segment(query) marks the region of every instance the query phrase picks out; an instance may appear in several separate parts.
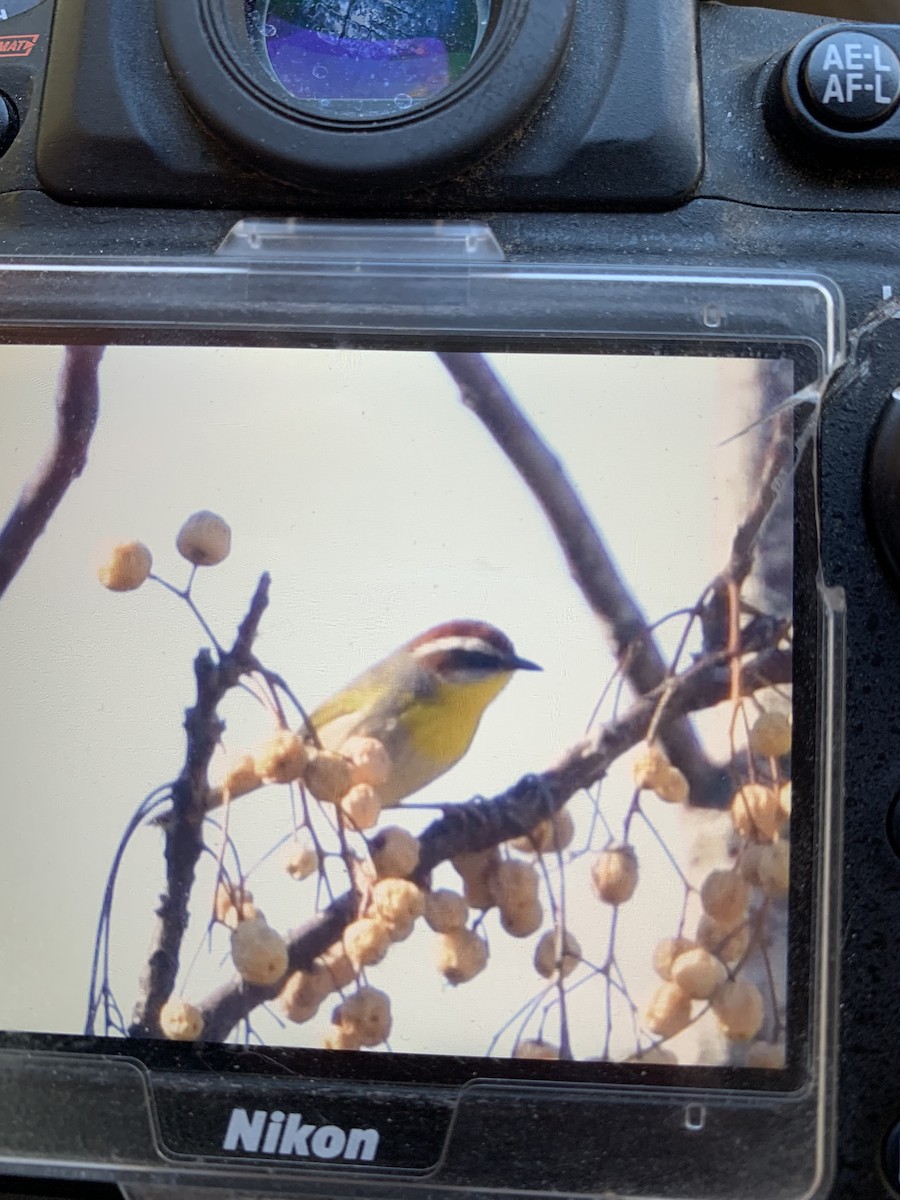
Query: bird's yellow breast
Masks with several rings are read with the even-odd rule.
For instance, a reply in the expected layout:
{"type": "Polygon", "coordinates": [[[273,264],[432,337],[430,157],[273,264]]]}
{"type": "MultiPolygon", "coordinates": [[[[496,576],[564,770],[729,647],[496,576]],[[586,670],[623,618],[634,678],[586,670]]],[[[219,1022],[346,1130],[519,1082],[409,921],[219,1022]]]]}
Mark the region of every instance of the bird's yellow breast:
{"type": "Polygon", "coordinates": [[[512,672],[498,672],[483,680],[456,684],[442,683],[432,696],[413,702],[404,713],[400,720],[415,750],[442,770],[446,770],[465,754],[471,743],[485,708],[499,693],[511,678],[512,672]]]}

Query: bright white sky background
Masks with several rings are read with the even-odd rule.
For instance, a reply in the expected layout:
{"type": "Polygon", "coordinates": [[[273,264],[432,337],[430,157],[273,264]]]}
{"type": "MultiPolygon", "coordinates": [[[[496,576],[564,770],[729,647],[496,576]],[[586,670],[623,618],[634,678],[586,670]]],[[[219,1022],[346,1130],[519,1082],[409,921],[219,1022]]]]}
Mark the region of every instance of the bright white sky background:
{"type": "MultiPolygon", "coordinates": [[[[233,553],[221,567],[200,572],[194,597],[223,642],[230,642],[262,570],[272,573],[271,601],[257,646],[261,659],[285,676],[309,708],[382,655],[432,624],[466,615],[496,623],[544,672],[519,675],[489,710],[467,759],[415,800],[445,801],[501,791],[524,773],[545,768],[581,733],[613,665],[601,631],[578,592],[536,502],[459,396],[437,359],[425,353],[145,348],[110,348],[102,366],[102,410],[86,473],[73,487],[1,604],[0,787],[0,1027],[78,1033],[83,1027],[93,933],[108,865],[123,827],[145,793],[179,772],[183,754],[182,714],[193,698],[192,662],[203,636],[185,607],[156,585],[123,596],[105,591],[95,579],[99,548],[111,540],[140,538],[154,553],[154,570],[180,585],[188,573],[173,544],[182,519],[200,507],[219,511],[233,527],[233,553]]],[[[754,368],[744,361],[495,355],[491,360],[574,482],[649,618],[692,603],[724,560],[734,527],[737,451],[719,444],[745,424],[754,368]]],[[[499,932],[490,917],[492,961],[483,976],[453,992],[434,971],[429,930],[396,947],[369,979],[394,997],[393,1049],[483,1054],[492,1035],[534,987],[533,938],[516,943],[499,932]]],[[[50,441],[58,349],[1,347],[3,434],[0,444],[0,511],[7,512],[50,441]]],[[[162,877],[162,834],[145,827],[125,859],[113,921],[113,985],[126,1017],[134,1001],[162,877]]],[[[655,940],[673,931],[682,891],[656,847],[641,833],[639,894],[622,917],[621,956],[640,1001],[652,985],[646,968],[655,940]]],[[[290,827],[286,789],[267,789],[234,803],[231,828],[247,865],[290,827]]],[[[310,914],[311,890],[288,879],[274,862],[250,883],[271,924],[286,931],[310,914]]],[[[569,886],[584,951],[602,959],[608,911],[591,898],[582,869],[569,886]]],[[[599,1054],[599,992],[586,985],[574,1001],[576,1055],[599,1054]]],[[[248,749],[268,727],[250,700],[229,709],[228,748],[248,749]]],[[[196,1000],[224,977],[225,940],[201,956],[184,993],[196,1000]]],[[[282,1032],[264,1016],[256,1027],[270,1041],[316,1045],[331,1003],[314,1023],[282,1032]]],[[[187,959],[202,937],[211,899],[208,877],[195,890],[187,959]]],[[[629,798],[627,765],[604,786],[609,818],[614,826],[629,798]]],[[[392,811],[384,820],[422,829],[433,814],[392,811]]],[[[659,812],[677,846],[677,813],[659,812]]],[[[459,885],[453,870],[444,866],[434,884],[459,885]]],[[[587,808],[573,809],[583,835],[587,808]]]]}

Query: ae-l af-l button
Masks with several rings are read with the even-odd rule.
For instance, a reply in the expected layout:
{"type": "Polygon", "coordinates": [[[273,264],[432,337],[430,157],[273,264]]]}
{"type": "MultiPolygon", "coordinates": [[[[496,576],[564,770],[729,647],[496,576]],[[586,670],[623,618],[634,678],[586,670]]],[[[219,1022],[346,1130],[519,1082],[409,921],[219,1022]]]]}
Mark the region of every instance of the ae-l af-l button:
{"type": "Polygon", "coordinates": [[[854,30],[833,33],[822,38],[809,50],[801,70],[801,85],[808,107],[820,121],[834,128],[848,131],[866,129],[888,118],[900,102],[900,59],[892,47],[880,38],[854,30]]]}

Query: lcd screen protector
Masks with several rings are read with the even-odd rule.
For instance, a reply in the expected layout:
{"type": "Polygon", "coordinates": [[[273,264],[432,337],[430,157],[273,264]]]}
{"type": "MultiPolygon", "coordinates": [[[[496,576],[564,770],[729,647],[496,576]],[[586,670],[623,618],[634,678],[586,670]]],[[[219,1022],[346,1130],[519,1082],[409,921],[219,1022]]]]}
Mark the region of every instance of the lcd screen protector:
{"type": "MultiPolygon", "coordinates": [[[[804,972],[787,968],[809,915],[793,913],[791,829],[809,817],[791,810],[800,718],[792,712],[796,413],[780,407],[796,386],[791,358],[627,353],[454,352],[115,345],[99,361],[99,412],[81,476],[73,479],[0,600],[3,750],[0,760],[0,1023],[9,1045],[123,1051],[163,1067],[217,1045],[252,1051],[255,1070],[300,1063],[313,1050],[317,1072],[396,1078],[408,1056],[432,1056],[434,1077],[638,1078],[643,1067],[714,1069],[776,1083],[803,1035],[804,972]]],[[[53,453],[57,405],[91,375],[90,348],[0,347],[6,404],[0,475],[4,512],[14,512],[53,453]]]]}

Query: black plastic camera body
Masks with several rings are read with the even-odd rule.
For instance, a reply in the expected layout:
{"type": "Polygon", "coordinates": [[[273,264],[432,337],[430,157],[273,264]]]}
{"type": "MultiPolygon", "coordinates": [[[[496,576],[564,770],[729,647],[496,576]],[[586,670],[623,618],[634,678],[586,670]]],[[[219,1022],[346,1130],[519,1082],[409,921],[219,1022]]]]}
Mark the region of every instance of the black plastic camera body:
{"type": "MultiPolygon", "coordinates": [[[[827,280],[841,300],[835,326],[847,363],[822,385],[818,452],[822,582],[846,595],[846,688],[833,729],[844,764],[838,1044],[824,1072],[837,1072],[837,1112],[826,1117],[823,1154],[835,1163],[830,1194],[843,1200],[869,1200],[899,1186],[900,1044],[896,1029],[900,966],[895,944],[900,911],[900,577],[900,441],[895,414],[900,394],[900,312],[890,305],[900,289],[900,27],[836,24],[805,16],[679,0],[510,0],[493,4],[484,47],[458,85],[407,111],[334,117],[278,85],[254,40],[253,5],[239,0],[38,0],[0,8],[0,328],[2,340],[151,340],[162,329],[170,340],[189,339],[188,304],[141,286],[118,294],[115,306],[76,292],[78,264],[106,263],[149,273],[160,262],[202,269],[240,219],[261,216],[319,230],[330,221],[363,275],[374,250],[363,232],[388,217],[399,234],[389,252],[401,259],[404,228],[413,236],[424,222],[469,220],[490,228],[499,265],[577,268],[594,263],[621,277],[648,272],[694,278],[827,280]],[[17,289],[23,263],[39,282],[41,262],[55,266],[41,290],[17,289]]],[[[386,313],[377,344],[429,345],[430,330],[407,315],[392,325],[392,295],[360,284],[356,313],[386,313]]],[[[313,337],[270,323],[257,340],[337,344],[353,341],[351,317],[323,304],[313,337]]],[[[511,1188],[577,1191],[577,1179],[548,1177],[537,1157],[510,1170],[511,1188]]],[[[474,1180],[498,1151],[473,1143],[465,1160],[474,1180]]],[[[269,312],[270,291],[247,285],[247,311],[269,312]]],[[[225,340],[212,305],[199,321],[207,341],[225,340]]],[[[433,297],[449,311],[464,309],[467,297],[454,288],[433,297]]],[[[709,1196],[721,1194],[727,1163],[709,1163],[709,1196]]],[[[511,1155],[529,1141],[511,1131],[511,1155]]],[[[728,330],[728,308],[714,315],[728,330]]]]}

